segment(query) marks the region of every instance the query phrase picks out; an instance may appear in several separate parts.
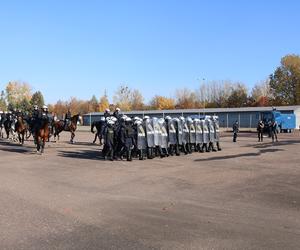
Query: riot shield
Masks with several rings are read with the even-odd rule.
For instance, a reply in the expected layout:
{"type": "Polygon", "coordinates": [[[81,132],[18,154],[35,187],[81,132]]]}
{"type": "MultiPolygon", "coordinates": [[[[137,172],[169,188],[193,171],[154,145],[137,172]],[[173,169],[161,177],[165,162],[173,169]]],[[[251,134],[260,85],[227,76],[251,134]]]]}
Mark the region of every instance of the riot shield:
{"type": "Polygon", "coordinates": [[[161,147],[167,149],[168,147],[168,136],[166,124],[165,120],[162,118],[160,119],[159,120],[161,135],[161,147]]]}
{"type": "Polygon", "coordinates": [[[161,146],[162,137],[160,123],[159,125],[159,121],[156,117],[152,118],[152,123],[154,131],[154,145],[157,146],[161,146]]]}
{"type": "Polygon", "coordinates": [[[175,127],[176,131],[177,141],[179,145],[182,145],[183,143],[182,139],[183,135],[183,131],[182,124],[181,120],[177,118],[175,118],[174,120],[174,124],[177,126],[175,127]]]}
{"type": "Polygon", "coordinates": [[[182,140],[184,144],[189,143],[189,129],[186,121],[184,120],[182,120],[182,133],[183,131],[182,136],[182,140]]]}
{"type": "Polygon", "coordinates": [[[214,129],[215,141],[218,142],[219,142],[220,138],[220,133],[219,124],[219,120],[215,118],[213,119],[214,129]]]}
{"type": "Polygon", "coordinates": [[[146,141],[146,134],[143,126],[142,123],[138,123],[137,126],[137,147],[139,150],[143,150],[146,149],[147,142],[146,141]]]}
{"type": "Polygon", "coordinates": [[[188,120],[189,135],[189,143],[193,143],[192,144],[196,143],[196,130],[194,124],[192,120],[190,120],[189,122],[188,120]]]}
{"type": "Polygon", "coordinates": [[[208,124],[207,120],[200,120],[201,125],[203,133],[203,143],[209,143],[209,133],[208,124]]]}
{"type": "Polygon", "coordinates": [[[176,145],[177,143],[177,136],[176,129],[177,125],[175,119],[170,119],[172,120],[169,120],[167,124],[168,126],[168,131],[169,143],[172,145],[176,145]]]}
{"type": "Polygon", "coordinates": [[[194,122],[194,124],[196,132],[196,144],[200,144],[203,143],[203,132],[200,121],[199,119],[195,119],[194,122]]]}
{"type": "Polygon", "coordinates": [[[206,120],[208,121],[209,137],[209,141],[211,142],[215,142],[215,138],[214,127],[213,121],[210,119],[206,120]]]}
{"type": "Polygon", "coordinates": [[[144,122],[145,126],[146,138],[147,146],[150,147],[154,147],[154,130],[152,125],[152,121],[150,119],[146,119],[144,122]]]}

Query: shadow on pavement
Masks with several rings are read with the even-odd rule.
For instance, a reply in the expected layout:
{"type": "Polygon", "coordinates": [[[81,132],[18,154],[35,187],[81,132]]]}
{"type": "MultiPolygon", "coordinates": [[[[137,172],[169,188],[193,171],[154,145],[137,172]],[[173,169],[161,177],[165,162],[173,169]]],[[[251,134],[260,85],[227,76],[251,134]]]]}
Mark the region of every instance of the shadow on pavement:
{"type": "Polygon", "coordinates": [[[212,157],[208,158],[201,159],[197,159],[194,161],[204,161],[219,160],[223,160],[236,158],[245,157],[253,157],[259,156],[263,154],[270,153],[272,153],[280,151],[285,151],[282,149],[261,149],[263,150],[259,150],[259,152],[255,153],[247,153],[231,155],[221,156],[212,157]]]}
{"type": "Polygon", "coordinates": [[[58,151],[58,156],[62,157],[75,158],[79,159],[96,160],[104,160],[101,154],[101,151],[99,150],[83,150],[79,151],[75,151],[77,152],[71,151],[58,151]]]}
{"type": "Polygon", "coordinates": [[[300,144],[300,140],[284,140],[286,141],[281,141],[273,143],[271,142],[257,142],[257,144],[248,144],[241,147],[251,147],[260,149],[261,148],[267,148],[277,146],[283,146],[287,145],[300,144]]]}

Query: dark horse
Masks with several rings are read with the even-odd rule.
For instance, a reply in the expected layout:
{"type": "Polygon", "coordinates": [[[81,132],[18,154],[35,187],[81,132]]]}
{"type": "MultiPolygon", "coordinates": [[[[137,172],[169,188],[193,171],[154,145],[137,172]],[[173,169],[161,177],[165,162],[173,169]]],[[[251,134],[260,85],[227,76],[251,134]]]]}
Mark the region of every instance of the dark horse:
{"type": "Polygon", "coordinates": [[[99,138],[100,144],[101,145],[102,145],[103,129],[104,129],[105,121],[99,120],[101,121],[96,121],[92,122],[91,127],[91,132],[94,133],[95,133],[95,139],[94,137],[93,143],[95,143],[97,139],[98,138],[99,138]],[[94,129],[96,126],[96,134],[94,130],[94,129]]]}
{"type": "Polygon", "coordinates": [[[50,131],[49,128],[49,123],[48,119],[44,119],[40,121],[40,126],[34,132],[34,136],[37,149],[37,152],[43,153],[44,151],[45,143],[47,139],[48,141],[50,131]]]}
{"type": "Polygon", "coordinates": [[[17,119],[17,121],[15,127],[15,132],[17,132],[19,141],[22,145],[24,144],[24,140],[25,134],[27,134],[28,129],[28,125],[24,119],[20,116],[17,119]]]}
{"type": "Polygon", "coordinates": [[[9,139],[10,133],[12,136],[11,140],[15,141],[17,140],[15,130],[16,119],[11,116],[9,116],[4,122],[4,127],[6,134],[7,137],[5,138],[9,139]]]}
{"type": "Polygon", "coordinates": [[[80,115],[81,114],[78,114],[71,117],[70,122],[70,124],[68,124],[66,129],[65,130],[65,125],[64,121],[54,121],[53,124],[53,128],[54,134],[53,132],[54,138],[58,137],[58,141],[59,139],[59,134],[63,131],[68,131],[71,133],[71,137],[70,141],[71,143],[75,142],[73,140],[75,136],[75,132],[77,128],[77,123],[79,119],[80,115]]]}

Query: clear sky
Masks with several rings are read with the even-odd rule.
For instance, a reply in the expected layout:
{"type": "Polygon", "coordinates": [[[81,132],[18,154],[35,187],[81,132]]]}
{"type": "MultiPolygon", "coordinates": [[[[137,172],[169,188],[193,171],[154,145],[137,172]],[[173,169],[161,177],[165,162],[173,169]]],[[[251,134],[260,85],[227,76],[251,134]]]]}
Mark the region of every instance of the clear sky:
{"type": "Polygon", "coordinates": [[[3,89],[9,80],[19,80],[28,82],[36,90],[41,90],[47,102],[53,103],[60,99],[66,100],[73,96],[83,99],[90,99],[93,94],[100,98],[106,88],[110,98],[121,83],[140,90],[147,100],[155,94],[172,96],[176,89],[186,87],[193,89],[199,88],[199,79],[243,81],[250,88],[257,82],[266,78],[279,65],[281,57],[289,53],[300,54],[300,1],[252,0],[228,1],[219,1],[141,0],[137,1],[115,0],[108,1],[56,0],[17,1],[12,0],[0,2],[0,89],[3,89]]]}

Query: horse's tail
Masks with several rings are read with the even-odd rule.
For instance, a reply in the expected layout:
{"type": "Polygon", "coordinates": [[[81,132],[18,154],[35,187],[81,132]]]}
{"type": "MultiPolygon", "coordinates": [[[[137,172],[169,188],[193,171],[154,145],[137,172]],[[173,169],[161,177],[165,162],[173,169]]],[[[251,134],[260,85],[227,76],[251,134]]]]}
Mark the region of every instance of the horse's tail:
{"type": "Polygon", "coordinates": [[[91,127],[91,132],[94,133],[95,122],[96,121],[92,122],[91,127]]]}

